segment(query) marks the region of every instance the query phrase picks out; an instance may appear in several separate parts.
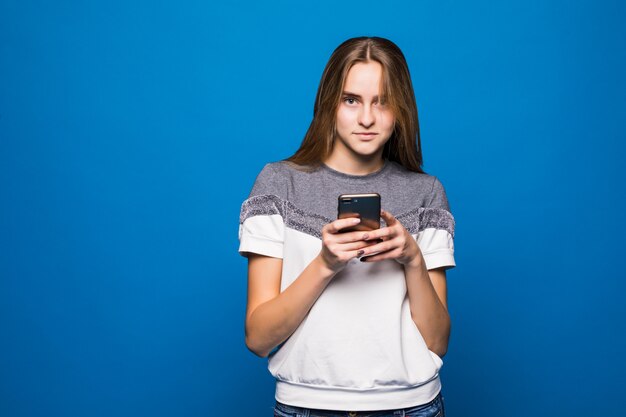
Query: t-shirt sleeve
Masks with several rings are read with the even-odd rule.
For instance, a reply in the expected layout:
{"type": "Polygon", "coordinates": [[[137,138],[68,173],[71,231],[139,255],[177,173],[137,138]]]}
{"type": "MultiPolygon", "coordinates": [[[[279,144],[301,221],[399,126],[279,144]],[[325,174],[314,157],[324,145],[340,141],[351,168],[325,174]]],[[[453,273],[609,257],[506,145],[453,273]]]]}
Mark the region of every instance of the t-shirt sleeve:
{"type": "Polygon", "coordinates": [[[252,253],[278,258],[283,258],[284,229],[284,213],[285,201],[282,196],[281,179],[274,169],[271,164],[267,164],[262,170],[257,177],[249,197],[242,204],[240,213],[239,230],[239,253],[246,257],[252,253]]]}
{"type": "Polygon", "coordinates": [[[438,179],[434,177],[431,194],[425,207],[420,217],[419,231],[417,235],[417,242],[421,250],[428,270],[442,267],[447,269],[456,266],[454,256],[454,235],[455,221],[451,213],[446,193],[444,187],[438,179]]]}

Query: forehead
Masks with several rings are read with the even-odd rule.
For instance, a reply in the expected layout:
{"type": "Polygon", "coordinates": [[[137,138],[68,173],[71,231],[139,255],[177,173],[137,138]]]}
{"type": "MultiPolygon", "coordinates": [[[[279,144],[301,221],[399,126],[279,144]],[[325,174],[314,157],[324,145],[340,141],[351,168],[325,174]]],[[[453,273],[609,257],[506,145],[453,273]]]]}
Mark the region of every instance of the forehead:
{"type": "Polygon", "coordinates": [[[344,91],[355,93],[362,95],[378,95],[382,88],[382,65],[375,61],[371,61],[367,62],[359,62],[353,65],[348,72],[344,85],[344,91]]]}

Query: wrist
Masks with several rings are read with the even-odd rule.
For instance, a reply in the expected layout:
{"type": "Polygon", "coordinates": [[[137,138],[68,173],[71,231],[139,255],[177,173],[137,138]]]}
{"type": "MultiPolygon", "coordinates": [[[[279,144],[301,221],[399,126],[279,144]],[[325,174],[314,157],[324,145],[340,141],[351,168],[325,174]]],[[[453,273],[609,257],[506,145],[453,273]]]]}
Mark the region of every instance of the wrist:
{"type": "Polygon", "coordinates": [[[332,278],[337,272],[326,260],[321,253],[312,261],[317,264],[317,266],[321,274],[324,279],[332,278]]]}
{"type": "Polygon", "coordinates": [[[408,269],[414,269],[418,270],[423,268],[424,266],[425,268],[425,263],[422,255],[421,252],[417,252],[419,253],[410,261],[403,266],[408,269]]]}

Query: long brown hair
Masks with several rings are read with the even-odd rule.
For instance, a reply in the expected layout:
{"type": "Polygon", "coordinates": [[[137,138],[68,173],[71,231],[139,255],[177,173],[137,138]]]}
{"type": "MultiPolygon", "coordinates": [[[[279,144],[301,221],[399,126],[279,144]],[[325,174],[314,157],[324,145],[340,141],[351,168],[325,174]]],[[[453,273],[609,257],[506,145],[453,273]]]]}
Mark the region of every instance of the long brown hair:
{"type": "Polygon", "coordinates": [[[397,45],[386,39],[378,37],[356,37],[343,42],[332,54],[323,72],[316,96],[313,119],[297,152],[286,160],[300,166],[312,168],[320,165],[331,153],[336,133],[335,129],[337,109],[341,99],[344,84],[350,69],[354,64],[361,62],[375,61],[381,64],[383,69],[383,96],[387,97],[387,102],[395,118],[394,130],[390,138],[384,146],[383,157],[396,162],[414,172],[424,172],[422,168],[422,159],[417,108],[413,88],[407,63],[403,54],[397,45]]]}

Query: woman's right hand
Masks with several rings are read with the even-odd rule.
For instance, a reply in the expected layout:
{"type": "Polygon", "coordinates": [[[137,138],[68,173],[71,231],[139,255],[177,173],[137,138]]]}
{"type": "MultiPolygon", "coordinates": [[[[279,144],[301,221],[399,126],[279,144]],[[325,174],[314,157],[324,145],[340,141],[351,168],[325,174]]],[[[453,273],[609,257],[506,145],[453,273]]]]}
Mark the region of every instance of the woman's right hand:
{"type": "Polygon", "coordinates": [[[362,249],[373,244],[371,241],[364,241],[364,231],[340,232],[344,229],[359,223],[361,219],[355,218],[346,218],[344,219],[339,219],[325,225],[322,229],[322,248],[319,255],[326,266],[328,268],[334,272],[338,272],[345,267],[350,260],[356,258],[360,257],[363,253],[362,249]]]}

